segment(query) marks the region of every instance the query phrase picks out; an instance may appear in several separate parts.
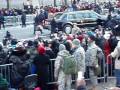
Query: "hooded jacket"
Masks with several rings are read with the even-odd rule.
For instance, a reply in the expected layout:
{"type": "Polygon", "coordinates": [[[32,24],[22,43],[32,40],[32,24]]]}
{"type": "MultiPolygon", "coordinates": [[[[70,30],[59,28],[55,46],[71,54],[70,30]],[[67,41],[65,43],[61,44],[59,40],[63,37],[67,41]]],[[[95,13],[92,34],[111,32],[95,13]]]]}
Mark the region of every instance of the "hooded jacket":
{"type": "Polygon", "coordinates": [[[57,77],[62,73],[63,73],[62,67],[63,67],[64,60],[63,57],[68,55],[69,53],[66,49],[64,45],[62,43],[61,45],[60,43],[59,50],[55,63],[55,74],[54,72],[55,76],[56,77],[57,77]]]}
{"type": "MultiPolygon", "coordinates": [[[[34,65],[35,65],[37,74],[39,79],[38,82],[38,86],[41,86],[41,84],[44,84],[48,82],[49,77],[49,73],[48,70],[49,72],[48,68],[50,61],[49,57],[45,54],[38,54],[34,57],[33,61],[34,65]]],[[[44,90],[47,90],[43,88],[41,88],[44,90]]],[[[47,87],[47,86],[46,85],[46,87],[47,87]]]]}

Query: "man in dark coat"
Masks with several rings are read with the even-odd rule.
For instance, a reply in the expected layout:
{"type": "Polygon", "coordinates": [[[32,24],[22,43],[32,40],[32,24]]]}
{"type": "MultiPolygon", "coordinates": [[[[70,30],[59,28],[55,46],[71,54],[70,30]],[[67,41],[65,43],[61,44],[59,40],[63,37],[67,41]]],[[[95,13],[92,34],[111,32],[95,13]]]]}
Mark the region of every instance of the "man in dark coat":
{"type": "Polygon", "coordinates": [[[45,47],[41,46],[38,47],[38,53],[40,53],[36,55],[33,62],[36,67],[36,69],[38,77],[38,87],[41,87],[42,90],[48,90],[48,85],[47,87],[48,79],[48,66],[50,62],[50,60],[48,56],[47,57],[45,47]]]}
{"type": "Polygon", "coordinates": [[[23,12],[21,18],[22,23],[22,27],[26,27],[26,16],[25,12],[23,12]]]}
{"type": "Polygon", "coordinates": [[[55,18],[53,18],[50,24],[51,24],[51,34],[54,34],[56,31],[57,24],[56,23],[55,18]]]}
{"type": "Polygon", "coordinates": [[[4,51],[2,45],[0,45],[0,64],[5,64],[6,62],[7,53],[4,51]]]}
{"type": "Polygon", "coordinates": [[[24,47],[20,46],[17,44],[18,46],[13,50],[9,59],[9,62],[12,63],[13,63],[13,68],[11,73],[12,75],[11,74],[12,78],[11,76],[12,81],[11,79],[12,87],[15,88],[22,88],[24,84],[23,81],[24,81],[24,77],[28,75],[30,71],[28,70],[30,70],[28,62],[27,53],[26,54],[27,51],[24,47]]]}

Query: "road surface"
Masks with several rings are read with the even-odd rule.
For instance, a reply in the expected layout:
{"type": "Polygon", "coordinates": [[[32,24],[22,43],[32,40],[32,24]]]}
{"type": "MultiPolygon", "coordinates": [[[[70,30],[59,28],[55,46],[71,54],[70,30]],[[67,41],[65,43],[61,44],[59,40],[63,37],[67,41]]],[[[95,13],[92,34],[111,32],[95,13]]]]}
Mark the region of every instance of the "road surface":
{"type": "MultiPolygon", "coordinates": [[[[27,25],[26,27],[22,28],[21,26],[17,26],[7,27],[4,29],[2,28],[0,31],[0,42],[1,42],[5,35],[6,31],[9,31],[13,36],[15,38],[19,40],[20,39],[24,39],[33,38],[36,36],[33,34],[34,30],[34,26],[32,25],[27,25]]],[[[45,35],[43,36],[50,34],[50,30],[45,30],[47,29],[44,30],[42,35],[45,35]]]]}

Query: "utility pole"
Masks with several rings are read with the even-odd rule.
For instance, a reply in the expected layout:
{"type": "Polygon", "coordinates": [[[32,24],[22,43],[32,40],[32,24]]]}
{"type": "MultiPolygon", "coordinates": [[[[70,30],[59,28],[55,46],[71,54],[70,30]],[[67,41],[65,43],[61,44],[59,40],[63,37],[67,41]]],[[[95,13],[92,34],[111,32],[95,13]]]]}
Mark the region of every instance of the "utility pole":
{"type": "Polygon", "coordinates": [[[94,3],[97,4],[97,2],[98,1],[94,0],[94,3]]]}
{"type": "Polygon", "coordinates": [[[39,5],[40,7],[40,1],[38,0],[39,5]]]}
{"type": "Polygon", "coordinates": [[[42,5],[43,7],[44,5],[44,1],[43,0],[41,1],[42,5]]]}
{"type": "Polygon", "coordinates": [[[55,8],[57,5],[56,4],[56,0],[53,0],[55,8]]]}
{"type": "Polygon", "coordinates": [[[68,5],[67,0],[64,0],[64,4],[67,5],[67,3],[68,5]]]}
{"type": "Polygon", "coordinates": [[[10,7],[10,5],[8,4],[10,4],[9,1],[10,0],[6,0],[7,4],[7,9],[11,8],[10,7]]]}

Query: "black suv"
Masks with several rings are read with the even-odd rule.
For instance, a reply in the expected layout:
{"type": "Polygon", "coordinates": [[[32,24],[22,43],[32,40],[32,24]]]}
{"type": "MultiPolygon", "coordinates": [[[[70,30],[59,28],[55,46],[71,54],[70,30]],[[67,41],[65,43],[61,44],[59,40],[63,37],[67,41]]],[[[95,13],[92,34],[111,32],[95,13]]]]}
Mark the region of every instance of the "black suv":
{"type": "Polygon", "coordinates": [[[66,33],[70,33],[72,30],[73,24],[76,23],[77,23],[77,24],[80,28],[85,27],[94,27],[97,23],[98,18],[99,20],[103,21],[107,20],[107,16],[103,15],[101,15],[97,13],[92,10],[82,10],[84,11],[79,11],[67,12],[59,13],[55,15],[55,22],[56,20],[58,30],[62,30],[66,32],[66,33]]]}

